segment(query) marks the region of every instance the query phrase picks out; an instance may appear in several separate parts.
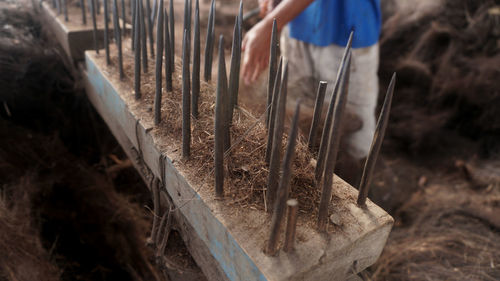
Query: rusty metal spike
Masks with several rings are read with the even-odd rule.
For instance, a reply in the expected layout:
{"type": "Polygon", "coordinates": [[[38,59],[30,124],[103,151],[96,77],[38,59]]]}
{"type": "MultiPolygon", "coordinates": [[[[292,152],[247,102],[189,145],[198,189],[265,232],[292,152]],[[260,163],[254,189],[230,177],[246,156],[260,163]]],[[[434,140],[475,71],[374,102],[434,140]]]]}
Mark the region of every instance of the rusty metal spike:
{"type": "Polygon", "coordinates": [[[277,245],[279,241],[279,236],[285,215],[286,203],[288,199],[292,172],[291,167],[295,153],[295,148],[298,131],[298,121],[300,113],[300,99],[297,103],[288,139],[288,143],[282,165],[282,175],[279,184],[279,188],[276,195],[276,200],[274,207],[271,224],[270,239],[269,237],[266,253],[270,255],[275,255],[277,251],[277,245]]]}
{"type": "Polygon", "coordinates": [[[121,32],[119,24],[119,17],[118,13],[117,0],[113,0],[113,17],[114,33],[115,41],[117,46],[118,52],[118,63],[120,80],[124,78],[123,62],[122,47],[122,39],[121,32]]]}
{"type": "Polygon", "coordinates": [[[240,67],[241,55],[240,43],[241,39],[239,36],[239,20],[236,16],[235,23],[233,33],[233,37],[231,57],[229,79],[228,93],[231,100],[229,114],[229,119],[231,123],[233,115],[234,106],[237,105],[239,86],[239,71],[240,67]]]}
{"type": "Polygon", "coordinates": [[[190,118],[191,114],[190,109],[190,83],[189,54],[187,46],[190,44],[189,39],[187,36],[187,30],[184,30],[183,42],[182,63],[182,127],[182,151],[184,159],[190,156],[191,130],[191,125],[190,118]]]}
{"type": "Polygon", "coordinates": [[[63,1],[63,5],[64,17],[65,22],[68,22],[69,18],[68,17],[68,13],[67,0],[61,0],[63,1]]]}
{"type": "Polygon", "coordinates": [[[141,90],[140,92],[141,80],[141,38],[140,17],[139,15],[140,11],[139,4],[140,6],[139,0],[135,0],[135,5],[136,3],[135,9],[136,13],[135,20],[134,26],[135,24],[135,30],[134,34],[135,38],[134,43],[134,79],[135,99],[137,100],[141,98],[141,90]]]}
{"type": "Polygon", "coordinates": [[[155,80],[156,84],[155,90],[154,113],[154,121],[155,125],[160,124],[161,120],[161,111],[162,89],[162,66],[164,42],[163,39],[164,32],[163,31],[164,26],[163,15],[163,11],[164,9],[163,4],[163,0],[160,0],[158,7],[158,11],[159,13],[158,18],[158,22],[156,28],[156,48],[157,52],[155,70],[155,80]]]}
{"type": "Polygon", "coordinates": [[[142,63],[143,73],[147,73],[148,69],[147,45],[147,37],[146,28],[144,20],[144,17],[143,4],[142,0],[137,0],[139,4],[138,7],[138,13],[140,24],[140,32],[141,38],[140,36],[141,47],[142,63]]]}
{"type": "Polygon", "coordinates": [[[132,23],[131,36],[131,50],[134,51],[135,49],[135,41],[136,35],[135,37],[136,29],[136,24],[135,26],[136,21],[137,13],[136,9],[137,5],[136,1],[139,1],[137,0],[130,0],[131,6],[131,19],[132,23]]]}
{"type": "Polygon", "coordinates": [[[98,43],[97,32],[96,17],[95,8],[95,4],[93,0],[90,0],[91,5],[90,5],[92,17],[93,29],[93,33],[94,47],[97,55],[98,53],[99,55],[98,43]]]}
{"type": "MultiPolygon", "coordinates": [[[[273,19],[272,31],[271,35],[270,46],[269,71],[267,98],[267,108],[271,103],[274,84],[274,80],[276,76],[277,57],[278,43],[277,38],[278,34],[277,33],[277,24],[276,19],[273,19]]],[[[270,111],[268,111],[266,117],[266,125],[269,125],[270,111]]]]}
{"type": "Polygon", "coordinates": [[[381,112],[379,117],[369,153],[365,163],[359,188],[359,192],[357,202],[358,206],[364,206],[369,192],[371,180],[380,149],[384,138],[389,118],[393,95],[396,79],[396,73],[394,73],[392,77],[389,85],[381,112]]]}
{"type": "Polygon", "coordinates": [[[84,0],[80,0],[80,5],[82,17],[82,24],[85,25],[86,25],[87,22],[86,15],[85,1],[84,0]]]}
{"type": "Polygon", "coordinates": [[[316,99],[313,116],[313,118],[310,129],[308,141],[308,147],[310,151],[312,151],[315,144],[317,132],[317,128],[320,120],[323,107],[325,92],[326,94],[327,82],[323,81],[320,81],[319,84],[316,99]]]}
{"type": "MultiPolygon", "coordinates": [[[[267,192],[266,196],[268,206],[273,206],[277,191],[278,187],[279,171],[280,162],[282,146],[282,138],[284,127],[284,123],[286,108],[287,89],[288,71],[288,62],[285,62],[282,80],[281,82],[276,114],[274,122],[274,129],[272,146],[269,169],[269,173],[267,185],[267,192]]],[[[272,208],[267,208],[270,210],[272,208]]]]}
{"type": "Polygon", "coordinates": [[[125,0],[121,0],[121,9],[122,27],[122,32],[123,38],[126,34],[126,17],[125,4],[125,0]]]}
{"type": "Polygon", "coordinates": [[[288,211],[286,229],[285,236],[284,251],[287,252],[291,252],[294,248],[295,242],[295,238],[297,219],[298,205],[298,201],[295,199],[290,199],[286,202],[288,211]]]}
{"type": "Polygon", "coordinates": [[[204,80],[208,82],[209,81],[211,80],[212,63],[213,55],[213,47],[215,38],[213,23],[214,25],[215,9],[215,0],[212,0],[209,15],[207,27],[207,31],[205,47],[205,52],[204,75],[204,80]]]}
{"type": "Polygon", "coordinates": [[[330,131],[329,142],[322,181],[323,183],[318,215],[318,230],[325,231],[327,222],[328,212],[328,207],[331,197],[334,172],[340,141],[340,135],[343,112],[347,101],[348,89],[348,85],[350,73],[351,56],[351,52],[349,52],[346,64],[346,71],[343,73],[334,109],[333,120],[330,131]]]}
{"type": "Polygon", "coordinates": [[[268,165],[270,160],[272,148],[275,123],[274,122],[276,114],[276,109],[278,101],[279,90],[281,85],[282,70],[282,66],[283,58],[280,59],[274,81],[274,85],[272,95],[272,99],[270,107],[267,108],[268,112],[270,112],[270,117],[269,122],[265,125],[268,127],[267,144],[266,146],[265,161],[268,165]]]}
{"type": "Polygon", "coordinates": [[[170,69],[172,73],[175,72],[175,16],[173,2],[175,0],[170,0],[169,13],[169,20],[170,20],[169,24],[170,32],[170,41],[171,57],[170,64],[171,62],[171,67],[170,69]]]}
{"type": "Polygon", "coordinates": [[[105,50],[106,64],[109,65],[111,61],[110,62],[109,43],[109,30],[108,21],[109,23],[108,14],[109,16],[108,7],[108,0],[103,0],[104,6],[104,13],[103,11],[104,17],[104,44],[105,50]]]}
{"type": "Polygon", "coordinates": [[[317,163],[315,169],[315,176],[316,182],[320,183],[324,168],[326,153],[328,146],[328,140],[330,133],[331,124],[333,116],[333,112],[336,100],[339,87],[340,79],[345,68],[346,64],[347,56],[351,49],[353,36],[353,32],[351,32],[350,36],[343,55],[337,74],[336,80],[329,105],[326,115],[323,128],[317,160],[317,163]]]}
{"type": "Polygon", "coordinates": [[[166,91],[171,92],[172,92],[173,88],[172,83],[172,75],[171,52],[172,52],[170,40],[169,25],[169,19],[165,8],[164,12],[164,38],[165,44],[164,42],[165,56],[165,65],[166,87],[166,91]]]}
{"type": "Polygon", "coordinates": [[[227,105],[227,88],[226,73],[224,51],[223,52],[224,40],[223,35],[220,35],[219,44],[219,56],[218,75],[216,93],[215,123],[215,142],[214,146],[215,176],[215,195],[220,198],[223,197],[224,191],[224,173],[223,169],[224,155],[224,135],[226,119],[225,116],[225,108],[227,105]]]}
{"type": "Polygon", "coordinates": [[[198,118],[199,114],[198,109],[198,102],[200,90],[200,35],[199,12],[199,0],[196,0],[195,5],[194,31],[193,59],[192,80],[192,114],[194,118],[198,118]]]}

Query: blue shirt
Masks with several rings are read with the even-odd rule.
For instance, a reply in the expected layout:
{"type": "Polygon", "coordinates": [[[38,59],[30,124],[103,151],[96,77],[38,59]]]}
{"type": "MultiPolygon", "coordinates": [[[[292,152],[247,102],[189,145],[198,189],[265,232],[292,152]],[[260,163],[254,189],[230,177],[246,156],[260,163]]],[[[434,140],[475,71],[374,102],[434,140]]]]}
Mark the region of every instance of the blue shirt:
{"type": "Polygon", "coordinates": [[[331,44],[346,46],[350,31],[354,29],[353,48],[359,48],[371,46],[378,42],[381,26],[381,19],[380,0],[315,0],[300,14],[295,19],[289,23],[290,37],[302,41],[319,46],[327,46],[331,44]]]}

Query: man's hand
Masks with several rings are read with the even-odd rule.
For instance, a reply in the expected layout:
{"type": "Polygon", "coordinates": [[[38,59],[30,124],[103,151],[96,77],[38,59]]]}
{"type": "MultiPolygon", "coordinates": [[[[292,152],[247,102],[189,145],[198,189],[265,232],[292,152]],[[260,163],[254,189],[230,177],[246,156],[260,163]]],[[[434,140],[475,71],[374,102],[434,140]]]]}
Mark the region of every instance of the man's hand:
{"type": "Polygon", "coordinates": [[[245,35],[242,44],[242,51],[244,51],[242,74],[242,78],[247,85],[255,81],[263,70],[266,68],[269,60],[269,54],[270,40],[272,28],[272,22],[266,19],[264,19],[256,25],[249,31],[245,35]]]}

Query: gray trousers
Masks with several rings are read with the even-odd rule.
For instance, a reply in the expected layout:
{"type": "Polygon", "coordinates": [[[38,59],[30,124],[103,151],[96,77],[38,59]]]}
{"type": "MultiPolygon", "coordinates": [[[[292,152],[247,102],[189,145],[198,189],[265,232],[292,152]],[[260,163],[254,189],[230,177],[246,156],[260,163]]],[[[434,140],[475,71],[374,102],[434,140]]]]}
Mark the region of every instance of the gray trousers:
{"type": "MultiPolygon", "coordinates": [[[[325,106],[330,102],[335,81],[344,50],[345,48],[334,44],[324,47],[316,46],[289,37],[288,26],[281,32],[280,47],[283,56],[288,62],[288,109],[293,108],[296,99],[300,98],[304,99],[303,114],[312,116],[314,102],[319,81],[326,81],[328,85],[325,97],[325,106]]],[[[375,111],[378,93],[378,81],[379,47],[378,43],[370,47],[353,49],[351,67],[346,113],[354,116],[361,121],[361,126],[355,131],[346,134],[343,142],[348,147],[342,147],[352,158],[359,159],[366,157],[369,151],[375,128],[375,111]]]]}

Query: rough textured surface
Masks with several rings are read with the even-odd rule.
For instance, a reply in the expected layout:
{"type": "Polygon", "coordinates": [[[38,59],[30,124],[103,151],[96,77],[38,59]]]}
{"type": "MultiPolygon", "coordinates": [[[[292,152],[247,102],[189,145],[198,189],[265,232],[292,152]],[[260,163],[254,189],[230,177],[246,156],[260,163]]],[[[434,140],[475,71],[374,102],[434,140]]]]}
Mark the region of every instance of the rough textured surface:
{"type": "Polygon", "coordinates": [[[380,254],[392,226],[393,219],[369,200],[366,209],[360,209],[355,204],[357,191],[336,177],[332,206],[338,216],[339,225],[330,225],[328,234],[320,234],[310,227],[306,215],[298,219],[296,251],[290,254],[282,252],[276,258],[263,255],[262,250],[268,231],[270,221],[268,214],[260,210],[242,210],[237,206],[227,204],[228,199],[216,200],[213,193],[212,176],[204,183],[195,186],[190,184],[204,177],[182,162],[179,147],[153,127],[153,114],[142,114],[137,102],[130,98],[133,94],[130,86],[105,70],[102,58],[91,52],[86,52],[86,59],[89,96],[96,95],[89,99],[99,101],[100,112],[110,127],[117,126],[113,131],[119,131],[123,139],[125,136],[151,172],[157,177],[166,179],[166,189],[176,205],[176,214],[183,216],[194,231],[183,231],[185,241],[197,236],[205,247],[194,247],[188,243],[193,255],[209,279],[216,280],[225,275],[225,279],[234,280],[316,280],[329,279],[340,280],[347,277],[350,273],[362,270],[374,262],[380,254]],[[164,171],[160,170],[160,155],[166,156],[164,171]],[[210,270],[206,267],[214,261],[221,266],[210,270]],[[211,257],[206,256],[206,248],[211,253],[211,257]]]}

